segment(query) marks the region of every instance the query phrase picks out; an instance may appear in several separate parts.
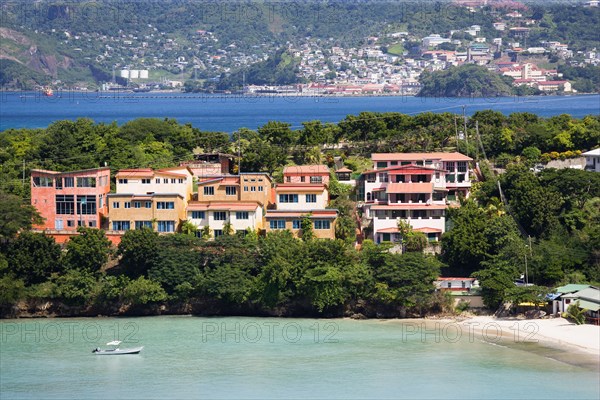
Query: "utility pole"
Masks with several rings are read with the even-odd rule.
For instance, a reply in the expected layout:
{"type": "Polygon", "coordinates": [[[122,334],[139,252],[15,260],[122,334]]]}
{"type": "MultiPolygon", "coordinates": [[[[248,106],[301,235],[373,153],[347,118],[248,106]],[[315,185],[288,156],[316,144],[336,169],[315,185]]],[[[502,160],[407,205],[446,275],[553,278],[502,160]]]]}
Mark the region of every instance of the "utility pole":
{"type": "Polygon", "coordinates": [[[456,147],[457,153],[459,150],[459,135],[458,133],[457,118],[455,114],[454,119],[455,132],[456,140],[456,147]]]}
{"type": "Polygon", "coordinates": [[[23,162],[22,179],[22,184],[24,188],[25,186],[25,161],[23,158],[23,162]]]}
{"type": "MultiPolygon", "coordinates": [[[[238,175],[241,175],[241,133],[238,129],[238,175]]],[[[240,184],[241,185],[241,181],[240,184]]],[[[241,186],[240,187],[241,190],[241,186]]]]}
{"type": "Polygon", "coordinates": [[[465,152],[468,157],[468,140],[466,116],[465,109],[466,109],[466,105],[462,105],[463,115],[463,121],[465,140],[466,148],[465,152]]]}

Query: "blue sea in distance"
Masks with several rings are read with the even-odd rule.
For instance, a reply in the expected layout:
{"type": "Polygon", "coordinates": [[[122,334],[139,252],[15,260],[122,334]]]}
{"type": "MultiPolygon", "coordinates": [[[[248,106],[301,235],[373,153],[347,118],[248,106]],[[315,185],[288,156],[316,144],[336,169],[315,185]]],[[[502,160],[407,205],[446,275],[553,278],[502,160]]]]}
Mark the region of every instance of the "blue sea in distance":
{"type": "Polygon", "coordinates": [[[536,344],[516,346],[484,341],[458,330],[457,326],[421,329],[421,321],[333,320],[258,318],[204,318],[184,316],[163,316],[138,318],[95,318],[16,320],[0,320],[0,399],[164,399],[468,399],[599,399],[600,390],[597,370],[578,366],[576,356],[572,354],[573,363],[557,361],[552,352],[536,344]],[[91,350],[117,338],[123,340],[121,347],[145,346],[139,355],[113,356],[95,356],[91,350]]]}
{"type": "Polygon", "coordinates": [[[514,112],[530,112],[545,117],[566,113],[577,117],[600,114],[600,95],[515,97],[473,98],[420,98],[408,96],[344,97],[254,96],[191,94],[174,93],[74,92],[56,92],[53,97],[44,97],[38,92],[0,92],[0,131],[12,128],[42,128],[57,120],[87,117],[97,122],[122,124],[130,120],[141,117],[174,118],[181,123],[189,123],[202,130],[232,132],[241,127],[255,129],[271,120],[289,122],[293,129],[301,128],[301,123],[312,120],[327,122],[338,122],[350,114],[355,115],[363,111],[382,112],[398,112],[412,115],[424,112],[450,112],[460,114],[464,104],[466,114],[470,115],[479,110],[492,109],[507,115],[514,112]]]}

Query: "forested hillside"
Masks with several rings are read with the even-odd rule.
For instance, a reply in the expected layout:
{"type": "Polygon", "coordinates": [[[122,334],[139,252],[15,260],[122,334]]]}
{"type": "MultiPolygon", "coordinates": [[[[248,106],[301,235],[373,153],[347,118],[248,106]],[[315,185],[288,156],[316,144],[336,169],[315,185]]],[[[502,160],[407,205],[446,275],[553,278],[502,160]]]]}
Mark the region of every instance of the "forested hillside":
{"type": "MultiPolygon", "coordinates": [[[[446,34],[452,30],[463,29],[475,23],[481,26],[483,36],[489,42],[498,35],[491,24],[510,9],[494,2],[475,13],[447,2],[383,2],[375,1],[327,2],[228,2],[167,0],[160,1],[126,1],[68,2],[32,1],[6,2],[2,4],[0,68],[2,75],[0,83],[12,87],[27,87],[33,84],[43,84],[52,79],[71,84],[79,82],[102,82],[110,79],[113,69],[130,65],[149,68],[153,77],[160,76],[199,77],[203,79],[218,79],[222,72],[216,65],[235,73],[243,65],[234,60],[215,60],[216,49],[232,55],[242,54],[254,63],[265,59],[291,44],[300,45],[309,38],[321,41],[328,46],[350,47],[364,44],[372,37],[384,39],[391,32],[406,31],[417,41],[407,43],[407,50],[418,43],[418,39],[433,33],[446,34]],[[178,68],[174,65],[182,56],[185,61],[178,68]]],[[[533,47],[543,40],[561,41],[576,51],[592,50],[598,43],[597,25],[599,13],[597,9],[572,7],[562,2],[520,8],[525,18],[533,17],[542,22],[532,30],[526,44],[533,47]]]]}

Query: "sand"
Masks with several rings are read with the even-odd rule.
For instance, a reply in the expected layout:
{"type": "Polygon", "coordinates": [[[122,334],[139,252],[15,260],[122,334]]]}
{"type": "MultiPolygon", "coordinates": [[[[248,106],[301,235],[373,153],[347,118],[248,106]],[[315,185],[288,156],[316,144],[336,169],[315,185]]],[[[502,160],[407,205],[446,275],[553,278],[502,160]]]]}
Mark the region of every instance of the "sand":
{"type": "Polygon", "coordinates": [[[471,326],[473,331],[483,336],[484,340],[488,338],[494,340],[497,336],[499,331],[505,339],[526,343],[538,343],[542,345],[581,352],[600,357],[600,326],[586,324],[582,325],[576,325],[563,318],[537,319],[499,318],[488,316],[476,316],[456,323],[467,327],[471,326]]]}

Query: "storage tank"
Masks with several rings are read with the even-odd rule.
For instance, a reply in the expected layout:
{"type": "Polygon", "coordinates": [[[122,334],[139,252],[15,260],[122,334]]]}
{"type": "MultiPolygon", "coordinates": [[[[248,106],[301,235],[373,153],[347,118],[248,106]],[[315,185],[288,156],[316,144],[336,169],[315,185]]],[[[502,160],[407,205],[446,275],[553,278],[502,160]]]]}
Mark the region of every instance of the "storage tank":
{"type": "Polygon", "coordinates": [[[131,70],[129,71],[130,75],[130,79],[138,79],[139,77],[139,70],[131,70]]]}
{"type": "Polygon", "coordinates": [[[140,70],[139,73],[139,78],[142,79],[147,79],[149,78],[149,74],[148,70],[140,70]]]}
{"type": "Polygon", "coordinates": [[[125,70],[121,70],[120,73],[121,78],[123,78],[128,79],[129,77],[129,70],[123,69],[125,70]]]}

